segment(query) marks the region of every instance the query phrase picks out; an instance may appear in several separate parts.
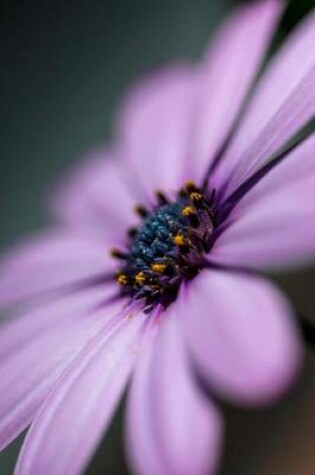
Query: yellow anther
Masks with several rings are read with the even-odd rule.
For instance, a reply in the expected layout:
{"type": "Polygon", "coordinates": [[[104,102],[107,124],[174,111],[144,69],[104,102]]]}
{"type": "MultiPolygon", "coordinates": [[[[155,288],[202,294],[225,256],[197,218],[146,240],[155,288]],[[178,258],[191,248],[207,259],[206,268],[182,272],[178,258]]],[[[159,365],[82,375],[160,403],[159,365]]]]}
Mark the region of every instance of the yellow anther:
{"type": "Polygon", "coordinates": [[[194,201],[200,201],[202,198],[202,194],[196,191],[197,192],[191,192],[189,196],[190,196],[190,200],[191,199],[194,201]]]}
{"type": "Polygon", "coordinates": [[[146,278],[145,273],[142,271],[141,271],[137,273],[135,277],[135,280],[137,284],[143,284],[145,282],[146,278]]]}
{"type": "Polygon", "coordinates": [[[185,239],[183,235],[179,233],[174,236],[173,237],[173,241],[175,245],[179,246],[183,246],[185,243],[185,239]]]}
{"type": "Polygon", "coordinates": [[[128,282],[127,276],[124,274],[119,274],[116,278],[118,283],[121,285],[126,285],[128,282]]]}
{"type": "Polygon", "coordinates": [[[152,264],[151,265],[151,269],[155,272],[159,273],[163,273],[166,268],[166,265],[162,263],[154,263],[152,264]]]}
{"type": "Polygon", "coordinates": [[[191,216],[195,214],[196,214],[196,209],[192,206],[186,205],[182,210],[182,215],[185,217],[191,216]]]}

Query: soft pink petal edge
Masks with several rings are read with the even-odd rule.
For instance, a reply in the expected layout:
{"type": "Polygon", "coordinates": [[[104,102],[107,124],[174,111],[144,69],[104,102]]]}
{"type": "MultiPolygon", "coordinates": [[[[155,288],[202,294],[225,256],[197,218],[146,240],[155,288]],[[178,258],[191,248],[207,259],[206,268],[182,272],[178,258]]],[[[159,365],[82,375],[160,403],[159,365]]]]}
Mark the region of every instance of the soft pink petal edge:
{"type": "Polygon", "coordinates": [[[190,154],[190,163],[188,163],[189,178],[194,180],[198,183],[202,181],[208,168],[213,161],[227,137],[238,115],[254,79],[258,72],[283,9],[283,2],[276,0],[261,0],[237,8],[219,30],[206,53],[200,68],[200,80],[197,86],[199,90],[196,103],[194,126],[192,137],[192,146],[189,150],[190,154]]]}
{"type": "Polygon", "coordinates": [[[132,211],[135,205],[142,197],[141,191],[136,185],[136,179],[128,164],[122,160],[120,151],[116,148],[102,148],[88,154],[72,172],[58,184],[52,194],[51,203],[53,214],[62,225],[93,235],[100,239],[105,239],[115,242],[123,239],[126,228],[136,223],[136,217],[132,211]]]}
{"type": "Polygon", "coordinates": [[[138,315],[134,318],[129,318],[115,328],[110,333],[106,330],[100,332],[78,356],[69,367],[62,377],[55,390],[47,400],[37,417],[28,433],[19,458],[15,474],[20,475],[30,474],[35,475],[78,475],[83,471],[98,443],[110,420],[125,387],[136,355],[143,319],[138,315]]]}
{"type": "Polygon", "coordinates": [[[238,130],[212,180],[213,186],[225,186],[224,195],[228,196],[238,185],[265,163],[313,117],[315,112],[314,80],[315,68],[315,57],[313,45],[315,38],[315,13],[313,12],[300,23],[273,58],[258,84],[238,130]]]}
{"type": "Polygon", "coordinates": [[[198,387],[192,373],[185,345],[174,309],[171,309],[161,316],[156,328],[151,329],[151,334],[147,336],[146,345],[138,362],[128,401],[126,442],[127,450],[134,472],[138,475],[150,474],[155,475],[177,475],[204,475],[215,472],[218,464],[221,446],[222,426],[218,411],[211,402],[207,400],[198,387]]]}
{"type": "Polygon", "coordinates": [[[118,306],[109,306],[105,309],[99,310],[104,299],[101,290],[97,289],[67,297],[25,313],[18,318],[8,321],[1,330],[0,335],[2,344],[0,369],[1,381],[0,414],[0,447],[4,448],[23,430],[31,423],[43,402],[53,387],[60,375],[76,355],[102,328],[107,327],[112,317],[118,311],[118,306]]]}
{"type": "Polygon", "coordinates": [[[281,396],[290,386],[295,378],[301,362],[301,345],[292,310],[281,293],[265,280],[256,277],[221,271],[205,271],[183,290],[180,300],[180,317],[185,324],[187,340],[198,367],[213,389],[223,396],[240,404],[253,405],[270,403],[281,396]]]}
{"type": "Polygon", "coordinates": [[[215,243],[210,255],[212,261],[230,265],[243,266],[264,270],[285,269],[313,263],[315,259],[315,210],[313,202],[315,183],[315,134],[313,134],[291,153],[243,197],[229,216],[229,225],[215,243]]]}
{"type": "Polygon", "coordinates": [[[115,272],[114,262],[109,255],[109,249],[112,244],[100,239],[94,239],[86,234],[68,230],[55,228],[23,240],[20,244],[14,246],[2,256],[0,263],[0,308],[7,306],[32,297],[40,297],[46,294],[52,296],[54,292],[69,290],[85,282],[90,282],[94,279],[115,272]]]}

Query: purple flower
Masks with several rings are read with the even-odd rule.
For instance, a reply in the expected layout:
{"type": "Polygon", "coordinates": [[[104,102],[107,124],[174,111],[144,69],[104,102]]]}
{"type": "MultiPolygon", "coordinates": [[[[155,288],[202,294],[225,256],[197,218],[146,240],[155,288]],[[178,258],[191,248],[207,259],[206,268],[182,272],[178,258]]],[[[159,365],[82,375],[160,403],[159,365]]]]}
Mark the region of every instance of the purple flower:
{"type": "Polygon", "coordinates": [[[257,273],[304,263],[315,256],[315,210],[313,201],[315,181],[315,134],[295,137],[315,115],[315,14],[301,24],[275,55],[258,81],[253,94],[248,94],[282,10],[280,2],[265,0],[239,9],[221,29],[200,65],[180,64],[163,71],[137,86],[124,102],[117,119],[117,139],[110,149],[96,153],[59,189],[52,201],[57,224],[30,242],[22,244],[1,260],[0,305],[17,316],[4,320],[0,334],[0,446],[5,447],[23,430],[30,426],[16,469],[16,475],[74,475],[83,472],[109,422],[128,381],[126,445],[131,467],[139,475],[204,475],[216,471],[221,446],[222,426],[219,410],[205,395],[196,378],[196,373],[208,382],[214,395],[242,404],[265,404],[279,397],[294,379],[301,359],[301,347],[292,309],[281,292],[257,273]]]}

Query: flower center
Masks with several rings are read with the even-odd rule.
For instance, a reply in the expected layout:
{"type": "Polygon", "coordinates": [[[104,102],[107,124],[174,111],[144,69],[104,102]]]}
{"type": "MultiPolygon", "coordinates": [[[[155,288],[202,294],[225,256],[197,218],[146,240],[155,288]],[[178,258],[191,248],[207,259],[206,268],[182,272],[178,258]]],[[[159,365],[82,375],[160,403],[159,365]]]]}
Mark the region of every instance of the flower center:
{"type": "Polygon", "coordinates": [[[195,277],[204,266],[204,255],[211,249],[214,226],[214,218],[212,208],[213,198],[207,190],[198,189],[192,182],[188,182],[177,194],[176,200],[171,201],[161,192],[157,192],[157,204],[151,212],[140,206],[135,209],[142,219],[141,226],[128,230],[128,249],[126,253],[116,249],[111,252],[112,256],[120,260],[121,264],[116,278],[121,288],[121,293],[136,299],[144,299],[146,309],[150,309],[157,304],[161,304],[166,307],[175,300],[181,283],[195,277]]]}

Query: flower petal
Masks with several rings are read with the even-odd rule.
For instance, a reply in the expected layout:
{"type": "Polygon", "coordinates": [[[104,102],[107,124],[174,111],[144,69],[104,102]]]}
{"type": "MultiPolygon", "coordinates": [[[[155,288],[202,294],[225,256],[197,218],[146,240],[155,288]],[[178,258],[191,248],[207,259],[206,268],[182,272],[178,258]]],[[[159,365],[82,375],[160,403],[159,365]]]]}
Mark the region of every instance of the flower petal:
{"type": "Polygon", "coordinates": [[[237,205],[235,209],[242,212],[255,206],[260,200],[264,200],[269,194],[280,191],[286,192],[286,188],[296,184],[303,184],[303,181],[315,176],[315,162],[314,158],[315,152],[315,132],[311,136],[306,139],[298,146],[293,150],[279,163],[268,173],[251,189],[247,192],[237,205]]]}
{"type": "Polygon", "coordinates": [[[216,271],[204,271],[184,290],[181,302],[181,317],[185,323],[187,338],[193,354],[201,371],[215,390],[226,397],[241,403],[252,404],[266,403],[277,397],[288,387],[296,373],[300,359],[300,347],[292,316],[292,312],[282,295],[272,286],[263,280],[250,276],[232,274],[216,271]]]}
{"type": "Polygon", "coordinates": [[[187,154],[187,147],[191,118],[192,107],[195,91],[195,76],[191,67],[187,65],[179,65],[166,69],[137,85],[124,103],[118,118],[118,133],[125,151],[126,160],[131,161],[134,171],[137,175],[139,183],[146,191],[148,199],[152,199],[152,194],[157,190],[161,189],[167,192],[175,190],[182,185],[184,176],[184,165],[187,154]]]}
{"type": "Polygon", "coordinates": [[[225,197],[251,174],[260,167],[315,115],[315,97],[314,92],[315,70],[315,55],[313,46],[315,39],[315,14],[313,13],[299,25],[273,59],[259,83],[249,105],[244,119],[226,155],[219,166],[213,179],[213,183],[217,186],[228,183],[225,192],[225,197]]]}
{"type": "Polygon", "coordinates": [[[109,335],[106,330],[101,331],[77,357],[65,372],[54,391],[45,403],[27,435],[16,469],[16,474],[76,475],[82,472],[96,447],[103,432],[108,425],[127,381],[135,355],[135,349],[143,319],[139,316],[126,321],[109,335]]]}
{"type": "Polygon", "coordinates": [[[73,228],[91,232],[100,238],[121,239],[126,227],[134,225],[135,217],[132,211],[135,203],[139,198],[136,188],[132,186],[133,181],[130,173],[129,166],[122,162],[117,151],[104,149],[96,152],[85,159],[73,174],[59,185],[53,194],[52,203],[53,212],[59,221],[73,228]]]}
{"type": "Polygon", "coordinates": [[[155,428],[157,441],[168,465],[170,473],[189,474],[193,475],[213,473],[217,465],[220,448],[220,419],[217,411],[198,389],[197,384],[193,379],[188,360],[188,353],[179,326],[179,319],[173,314],[176,310],[175,308],[171,310],[170,318],[165,322],[158,335],[151,370],[151,395],[152,405],[155,409],[152,413],[152,423],[155,428]]]}
{"type": "Polygon", "coordinates": [[[99,277],[114,271],[114,263],[108,252],[110,246],[103,241],[98,241],[86,236],[58,230],[52,230],[35,236],[12,249],[8,254],[3,257],[0,263],[0,307],[8,305],[29,297],[38,296],[42,293],[50,291],[60,290],[64,287],[70,287],[99,277]]]}
{"type": "Polygon", "coordinates": [[[219,415],[214,406],[202,395],[193,379],[187,358],[188,357],[176,317],[171,310],[170,315],[164,314],[156,340],[153,336],[139,361],[132,387],[128,409],[127,442],[129,454],[137,474],[165,475],[203,475],[214,472],[220,451],[221,428],[219,415]]]}
{"type": "Polygon", "coordinates": [[[22,316],[17,320],[6,324],[1,335],[1,342],[3,346],[1,350],[0,377],[1,384],[0,409],[0,448],[4,447],[14,439],[33,419],[44,399],[52,388],[61,373],[80,349],[102,328],[107,324],[113,314],[118,311],[116,307],[109,307],[97,313],[97,309],[103,301],[102,292],[98,289],[65,298],[48,306],[44,306],[29,314],[22,316]]]}
{"type": "Polygon", "coordinates": [[[157,446],[152,436],[152,430],[150,422],[151,413],[149,387],[149,377],[151,366],[151,362],[154,345],[154,335],[152,335],[144,341],[133,378],[130,392],[128,396],[126,431],[125,443],[129,462],[135,474],[140,475],[147,475],[148,472],[151,475],[161,475],[167,473],[167,468],[162,457],[158,453],[157,446]]]}
{"type": "Polygon", "coordinates": [[[282,2],[273,0],[255,2],[237,9],[231,17],[219,31],[210,48],[201,67],[201,83],[199,87],[199,107],[196,114],[194,143],[195,149],[192,154],[190,174],[196,181],[200,181],[226,138],[237,116],[251,84],[257,73],[282,10],[282,2]]]}
{"type": "Polygon", "coordinates": [[[297,148],[268,174],[244,196],[234,209],[229,217],[230,225],[217,240],[211,252],[211,260],[218,262],[232,265],[253,267],[257,269],[273,269],[284,268],[303,263],[307,264],[315,260],[315,210],[313,201],[315,185],[315,164],[314,160],[315,146],[315,134],[297,148]]]}

